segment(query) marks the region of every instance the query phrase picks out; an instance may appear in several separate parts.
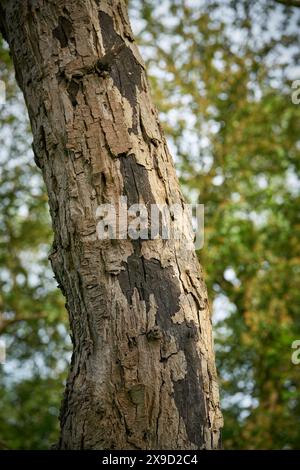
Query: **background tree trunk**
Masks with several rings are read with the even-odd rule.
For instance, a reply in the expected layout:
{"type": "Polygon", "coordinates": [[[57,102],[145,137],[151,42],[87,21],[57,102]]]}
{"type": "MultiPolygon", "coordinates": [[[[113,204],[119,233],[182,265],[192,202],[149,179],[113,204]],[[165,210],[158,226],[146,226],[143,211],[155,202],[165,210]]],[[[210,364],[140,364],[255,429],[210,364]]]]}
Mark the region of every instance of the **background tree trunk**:
{"type": "Polygon", "coordinates": [[[70,0],[45,2],[41,0],[5,0],[0,8],[1,30],[10,45],[18,82],[25,95],[34,138],[33,148],[37,165],[41,168],[47,188],[55,238],[50,258],[56,278],[67,300],[74,350],[71,367],[61,411],[60,449],[210,449],[219,447],[221,418],[211,333],[211,323],[205,286],[196,256],[187,243],[168,240],[133,241],[128,239],[99,241],[96,232],[96,208],[101,203],[117,203],[120,196],[127,196],[129,205],[136,203],[183,203],[173,164],[151,100],[143,62],[136,47],[128,19],[125,1],[70,0]]]}

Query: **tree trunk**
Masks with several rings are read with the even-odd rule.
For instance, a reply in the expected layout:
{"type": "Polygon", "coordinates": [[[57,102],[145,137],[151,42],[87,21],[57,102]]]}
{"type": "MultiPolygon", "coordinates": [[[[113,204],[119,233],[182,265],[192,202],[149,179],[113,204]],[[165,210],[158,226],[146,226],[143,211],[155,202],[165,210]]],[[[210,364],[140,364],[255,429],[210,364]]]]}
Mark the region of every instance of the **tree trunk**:
{"type": "Polygon", "coordinates": [[[97,207],[104,203],[118,204],[120,196],[127,196],[128,205],[141,202],[148,206],[155,203],[182,204],[183,200],[171,158],[151,98],[144,65],[134,41],[128,18],[125,0],[54,0],[47,2],[40,0],[4,0],[1,4],[1,30],[10,45],[18,82],[25,96],[34,138],[33,146],[36,163],[41,168],[47,188],[55,238],[50,258],[56,278],[67,302],[74,350],[60,417],[61,433],[59,449],[213,449],[220,446],[221,416],[211,334],[211,323],[206,290],[196,255],[187,242],[170,240],[100,240],[97,234],[97,207]]]}

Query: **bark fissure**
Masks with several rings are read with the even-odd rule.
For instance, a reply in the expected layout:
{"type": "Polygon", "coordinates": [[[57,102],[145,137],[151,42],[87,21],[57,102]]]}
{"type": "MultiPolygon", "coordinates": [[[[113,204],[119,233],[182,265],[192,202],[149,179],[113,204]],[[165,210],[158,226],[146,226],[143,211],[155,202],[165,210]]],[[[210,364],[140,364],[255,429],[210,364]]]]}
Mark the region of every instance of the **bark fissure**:
{"type": "Polygon", "coordinates": [[[53,31],[53,37],[54,37],[59,40],[61,47],[63,48],[67,47],[69,39],[72,34],[73,30],[72,24],[67,18],[63,16],[59,16],[58,21],[58,25],[53,31]]]}

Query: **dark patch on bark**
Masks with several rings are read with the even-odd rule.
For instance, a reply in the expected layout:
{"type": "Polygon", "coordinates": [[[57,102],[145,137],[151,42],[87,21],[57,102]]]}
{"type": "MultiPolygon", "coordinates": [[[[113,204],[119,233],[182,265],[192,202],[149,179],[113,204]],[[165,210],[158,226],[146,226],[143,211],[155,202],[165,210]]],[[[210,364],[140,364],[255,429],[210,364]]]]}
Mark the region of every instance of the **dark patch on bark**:
{"type": "MultiPolygon", "coordinates": [[[[193,322],[177,324],[172,321],[172,317],[180,308],[179,300],[180,294],[180,285],[171,266],[163,267],[158,259],[145,259],[141,254],[141,240],[133,241],[134,252],[123,265],[125,269],[117,276],[123,293],[126,297],[129,304],[132,304],[132,298],[135,287],[138,291],[140,299],[145,301],[147,312],[150,308],[150,294],[154,295],[157,306],[157,326],[163,337],[166,344],[172,335],[176,340],[178,349],[184,352],[187,365],[187,372],[183,380],[174,381],[174,399],[180,415],[184,421],[189,439],[200,448],[204,440],[203,431],[205,420],[205,400],[202,392],[203,388],[200,361],[196,347],[196,343],[198,339],[197,327],[193,322]]],[[[146,168],[138,164],[133,154],[127,156],[119,154],[124,185],[123,191],[127,198],[128,207],[139,202],[141,197],[147,206],[155,203],[148,177],[148,172],[146,168]]],[[[162,361],[167,360],[162,351],[162,361]]]]}
{"type": "Polygon", "coordinates": [[[111,71],[112,65],[120,53],[122,49],[126,48],[126,46],[125,42],[120,42],[108,52],[96,62],[95,67],[95,71],[100,75],[105,76],[105,74],[111,71]]]}
{"type": "Polygon", "coordinates": [[[32,148],[34,157],[34,161],[38,168],[41,169],[42,169],[42,164],[41,160],[39,156],[39,153],[33,141],[32,144],[32,148]]]}
{"type": "Polygon", "coordinates": [[[74,107],[78,104],[77,100],[76,98],[80,87],[80,83],[79,82],[75,80],[71,80],[68,84],[67,88],[67,92],[69,96],[71,102],[74,107]]]}
{"type": "Polygon", "coordinates": [[[200,360],[196,348],[196,342],[198,338],[197,326],[191,321],[188,323],[184,323],[175,327],[175,336],[179,344],[180,349],[184,351],[187,367],[187,371],[184,379],[173,382],[175,402],[180,414],[184,421],[189,439],[200,448],[204,441],[203,429],[205,424],[206,410],[205,399],[203,395],[203,384],[200,360]]]}
{"type": "Polygon", "coordinates": [[[54,37],[59,40],[61,47],[63,48],[67,47],[69,38],[72,34],[73,30],[72,24],[66,17],[60,16],[58,19],[58,25],[53,31],[53,37],[54,37]]]}
{"type": "Polygon", "coordinates": [[[135,242],[135,252],[127,259],[127,263],[124,263],[125,270],[119,274],[119,281],[123,292],[126,297],[129,304],[132,304],[132,296],[135,288],[137,289],[141,300],[145,301],[147,312],[150,308],[150,294],[154,294],[158,307],[157,317],[160,324],[165,332],[169,329],[169,321],[172,315],[176,313],[179,309],[179,298],[180,292],[178,283],[173,276],[173,267],[162,268],[160,261],[153,258],[148,260],[139,254],[138,242],[135,242]]]}
{"type": "Polygon", "coordinates": [[[44,126],[40,125],[39,130],[37,137],[35,137],[32,143],[33,154],[34,156],[34,161],[37,166],[39,169],[43,169],[43,160],[42,156],[43,154],[47,157],[48,157],[48,153],[46,137],[44,126]]]}
{"type": "Polygon", "coordinates": [[[144,166],[137,163],[136,159],[134,154],[127,155],[125,154],[120,154],[119,157],[121,165],[121,172],[123,179],[124,187],[123,191],[125,196],[127,196],[128,206],[141,202],[140,199],[142,199],[144,204],[147,206],[147,210],[150,211],[150,205],[156,203],[155,199],[152,193],[151,188],[148,177],[148,170],[144,166]]]}
{"type": "Polygon", "coordinates": [[[132,304],[132,298],[135,287],[138,291],[140,299],[145,302],[148,312],[150,308],[150,294],[154,295],[157,306],[157,325],[166,343],[172,335],[176,340],[178,349],[184,352],[187,365],[187,372],[183,380],[173,381],[174,391],[174,399],[180,415],[184,421],[188,438],[200,448],[204,440],[202,429],[205,423],[205,403],[202,391],[202,377],[199,357],[196,348],[196,342],[198,338],[197,327],[193,322],[177,324],[172,322],[172,317],[180,308],[179,302],[180,290],[179,283],[171,266],[163,268],[159,260],[153,258],[148,260],[141,256],[139,242],[134,242],[135,251],[123,265],[125,269],[117,276],[123,293],[126,297],[129,304],[132,304]]]}
{"type": "MultiPolygon", "coordinates": [[[[118,56],[114,56],[114,60],[110,63],[110,75],[113,80],[114,84],[118,89],[123,97],[125,97],[129,102],[133,110],[133,126],[132,131],[137,134],[138,130],[137,94],[137,88],[141,89],[141,82],[142,66],[139,64],[130,48],[126,46],[124,41],[119,34],[115,31],[112,17],[101,10],[99,13],[99,21],[104,45],[107,58],[112,50],[119,50],[118,56]]],[[[108,64],[106,64],[106,68],[108,68],[108,64]]]]}

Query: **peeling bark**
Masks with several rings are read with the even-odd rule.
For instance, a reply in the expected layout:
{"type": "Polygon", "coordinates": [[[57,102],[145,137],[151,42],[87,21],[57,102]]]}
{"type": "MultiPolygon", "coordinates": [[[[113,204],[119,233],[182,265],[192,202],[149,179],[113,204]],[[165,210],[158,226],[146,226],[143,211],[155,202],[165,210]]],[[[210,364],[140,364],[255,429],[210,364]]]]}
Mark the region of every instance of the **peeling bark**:
{"type": "Polygon", "coordinates": [[[170,155],[151,99],[144,66],[133,37],[128,18],[125,0],[116,1],[108,0],[54,0],[47,2],[40,0],[5,0],[0,8],[1,30],[10,45],[18,81],[26,100],[34,139],[33,148],[37,165],[41,168],[47,189],[55,237],[50,258],[56,279],[65,297],[70,320],[74,350],[60,417],[61,433],[59,449],[213,449],[220,446],[220,428],[222,424],[211,334],[211,323],[206,289],[196,255],[185,242],[177,243],[173,240],[98,240],[96,232],[96,207],[103,203],[116,203],[121,196],[127,196],[128,203],[163,204],[184,203],[170,155]]]}

